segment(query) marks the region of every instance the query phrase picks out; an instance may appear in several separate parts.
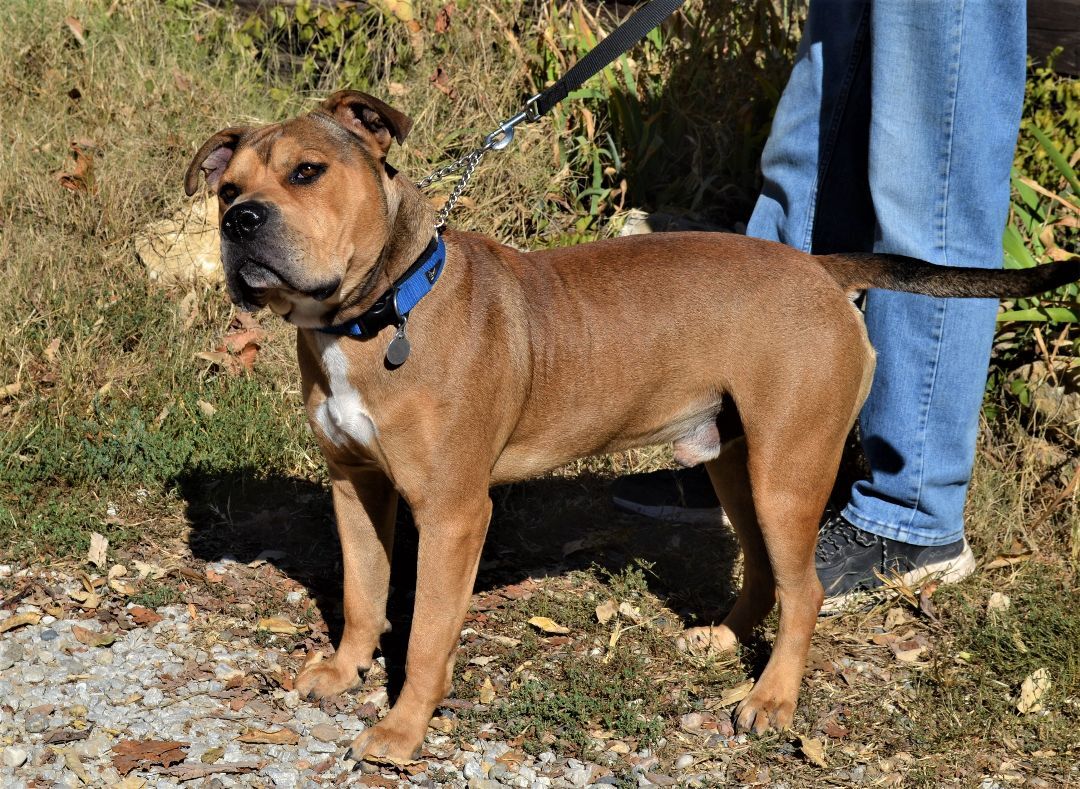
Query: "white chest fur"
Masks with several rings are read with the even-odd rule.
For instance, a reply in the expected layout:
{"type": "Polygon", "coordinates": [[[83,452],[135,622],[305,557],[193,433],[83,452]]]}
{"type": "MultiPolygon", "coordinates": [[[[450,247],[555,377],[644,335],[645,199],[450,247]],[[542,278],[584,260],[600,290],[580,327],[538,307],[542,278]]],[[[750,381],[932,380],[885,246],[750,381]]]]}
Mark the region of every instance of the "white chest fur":
{"type": "Polygon", "coordinates": [[[334,335],[315,333],[316,346],[327,381],[327,398],[315,408],[315,421],[328,440],[340,447],[353,443],[369,448],[374,446],[378,432],[360,394],[349,379],[347,359],[341,347],[343,341],[334,335]]]}

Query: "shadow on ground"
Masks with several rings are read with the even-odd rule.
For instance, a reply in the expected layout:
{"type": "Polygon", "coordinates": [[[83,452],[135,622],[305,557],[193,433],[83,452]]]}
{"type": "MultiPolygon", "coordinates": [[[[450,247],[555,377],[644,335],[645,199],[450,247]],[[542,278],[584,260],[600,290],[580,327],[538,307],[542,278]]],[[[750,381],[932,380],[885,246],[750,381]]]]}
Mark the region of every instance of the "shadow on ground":
{"type": "MultiPolygon", "coordinates": [[[[474,591],[480,593],[531,578],[556,577],[595,566],[616,573],[640,560],[653,566],[648,578],[650,590],[687,621],[718,621],[733,602],[738,583],[735,562],[739,551],[732,531],[721,524],[660,523],[616,510],[610,503],[610,478],[588,474],[576,477],[551,477],[492,489],[494,512],[474,591]]],[[[281,571],[306,587],[328,626],[330,641],[337,644],[341,631],[342,568],[329,491],[319,483],[276,475],[261,478],[251,469],[229,475],[189,473],[175,482],[187,505],[190,550],[195,558],[210,562],[229,556],[246,564],[267,551],[282,551],[286,557],[275,561],[281,571]]],[[[415,580],[417,540],[409,511],[402,505],[396,531],[389,618],[393,624],[392,636],[383,640],[388,666],[403,666],[415,580]]]]}

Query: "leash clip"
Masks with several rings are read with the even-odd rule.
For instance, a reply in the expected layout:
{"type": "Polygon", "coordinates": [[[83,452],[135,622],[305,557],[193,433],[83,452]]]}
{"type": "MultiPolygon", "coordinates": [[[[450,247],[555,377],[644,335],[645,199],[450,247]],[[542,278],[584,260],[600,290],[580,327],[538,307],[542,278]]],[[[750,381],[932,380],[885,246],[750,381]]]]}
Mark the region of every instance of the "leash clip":
{"type": "Polygon", "coordinates": [[[499,127],[485,138],[481,150],[493,150],[500,151],[506,148],[513,140],[515,127],[523,122],[535,122],[540,119],[540,115],[536,107],[536,103],[541,94],[537,93],[527,100],[523,109],[515,115],[501,123],[499,127]]]}

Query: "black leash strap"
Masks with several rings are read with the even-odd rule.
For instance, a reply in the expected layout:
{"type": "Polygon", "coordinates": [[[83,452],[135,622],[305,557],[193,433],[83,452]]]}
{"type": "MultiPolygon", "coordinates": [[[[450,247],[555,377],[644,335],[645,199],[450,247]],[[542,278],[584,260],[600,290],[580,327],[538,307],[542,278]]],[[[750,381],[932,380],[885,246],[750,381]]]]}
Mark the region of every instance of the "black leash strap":
{"type": "Polygon", "coordinates": [[[449,214],[466,188],[474,170],[488,150],[504,150],[513,141],[515,127],[521,123],[537,121],[570,93],[633,46],[681,6],[686,0],[651,0],[635,12],[600,42],[555,83],[528,100],[520,112],[501,123],[497,129],[486,137],[480,146],[421,180],[416,186],[423,189],[453,173],[461,171],[459,180],[441,209],[437,212],[435,225],[437,229],[444,227],[449,214]]]}
{"type": "Polygon", "coordinates": [[[572,91],[578,88],[588,79],[600,71],[641,40],[653,29],[682,6],[685,0],[652,0],[635,12],[601,41],[553,85],[544,90],[529,102],[532,112],[528,120],[535,120],[549,111],[572,91]]]}

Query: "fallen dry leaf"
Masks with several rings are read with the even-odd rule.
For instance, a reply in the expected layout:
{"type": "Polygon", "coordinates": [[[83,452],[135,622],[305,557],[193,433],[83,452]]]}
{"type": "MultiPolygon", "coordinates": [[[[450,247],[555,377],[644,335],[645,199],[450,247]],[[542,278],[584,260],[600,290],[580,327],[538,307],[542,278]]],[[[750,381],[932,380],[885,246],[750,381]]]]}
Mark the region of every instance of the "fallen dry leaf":
{"type": "Polygon", "coordinates": [[[102,647],[109,646],[117,640],[117,635],[113,633],[100,632],[88,629],[77,625],[72,625],[71,631],[76,640],[85,645],[95,647],[102,647]]]}
{"type": "Polygon", "coordinates": [[[209,764],[182,763],[162,770],[159,774],[175,777],[184,782],[206,777],[215,774],[236,774],[256,771],[262,769],[270,762],[266,758],[251,762],[225,762],[209,764]]]}
{"type": "Polygon", "coordinates": [[[299,742],[299,734],[291,729],[285,728],[272,732],[249,728],[244,731],[237,739],[239,742],[251,744],[261,744],[294,745],[299,742]]]}
{"type": "Polygon", "coordinates": [[[84,785],[89,785],[93,781],[75,752],[69,749],[63,749],[63,755],[65,767],[72,772],[81,780],[84,785]]]}
{"type": "Polygon", "coordinates": [[[921,612],[929,619],[934,622],[938,621],[938,615],[931,599],[939,584],[938,581],[929,581],[922,586],[919,593],[919,607],[921,612]]]}
{"type": "Polygon", "coordinates": [[[85,46],[84,28],[80,20],[73,16],[65,17],[64,22],[70,32],[80,46],[85,46]]]}
{"type": "Polygon", "coordinates": [[[1042,710],[1041,701],[1052,685],[1050,673],[1047,668],[1040,668],[1027,677],[1022,684],[1020,694],[1016,704],[1017,709],[1022,715],[1042,710]]]}
{"type": "Polygon", "coordinates": [[[595,611],[598,621],[602,624],[606,624],[618,610],[618,603],[613,599],[609,599],[596,607],[595,611]]]}
{"type": "Polygon", "coordinates": [[[115,789],[142,789],[146,786],[147,781],[137,776],[127,776],[115,785],[115,789]]]}
{"type": "Polygon", "coordinates": [[[200,761],[204,764],[212,764],[218,761],[223,755],[226,748],[219,746],[208,749],[200,758],[200,761]]]}
{"type": "Polygon", "coordinates": [[[803,736],[800,735],[800,748],[804,756],[811,763],[821,768],[829,767],[825,758],[824,745],[820,740],[803,736]]]}
{"type": "Polygon", "coordinates": [[[920,659],[927,648],[927,644],[925,640],[920,634],[913,638],[895,641],[889,644],[889,645],[898,661],[910,663],[915,662],[920,659]]]}
{"type": "Polygon", "coordinates": [[[20,393],[21,389],[21,383],[17,382],[1,386],[0,387],[0,399],[5,399],[14,397],[20,393]]]}
{"type": "Polygon", "coordinates": [[[429,723],[429,728],[444,734],[449,734],[455,729],[455,721],[449,718],[438,716],[440,717],[434,717],[429,723]]]}
{"type": "Polygon", "coordinates": [[[724,707],[728,707],[740,702],[748,696],[754,685],[754,680],[747,680],[724,691],[721,695],[719,702],[719,706],[724,707]]]}
{"type": "Polygon", "coordinates": [[[545,633],[552,634],[568,634],[570,629],[553,621],[553,620],[547,617],[535,616],[527,620],[529,624],[545,633]]]}
{"type": "Polygon", "coordinates": [[[991,561],[985,565],[985,569],[995,569],[1007,567],[1023,562],[1029,559],[1032,555],[1030,551],[1025,551],[1020,553],[1004,554],[1000,554],[991,561]]]}
{"type": "Polygon", "coordinates": [[[449,30],[453,13],[456,11],[456,6],[452,3],[448,3],[437,12],[435,24],[435,32],[440,34],[445,33],[449,30]]]}
{"type": "Polygon", "coordinates": [[[202,414],[208,417],[213,417],[217,412],[217,408],[207,401],[199,399],[196,404],[202,414]]]}
{"type": "Polygon", "coordinates": [[[89,563],[100,569],[105,566],[107,559],[107,553],[109,542],[107,538],[96,532],[91,534],[87,559],[89,563]]]}
{"type": "Polygon", "coordinates": [[[142,606],[133,606],[127,610],[129,615],[136,624],[140,626],[151,626],[161,621],[163,617],[158,614],[153,610],[142,606]]]}
{"type": "Polygon", "coordinates": [[[93,151],[96,146],[89,140],[73,140],[71,144],[71,153],[74,163],[70,171],[57,172],[55,176],[63,188],[77,192],[82,191],[95,192],[93,177],[93,151]]]}
{"type": "MultiPolygon", "coordinates": [[[[402,760],[387,756],[378,756],[370,754],[364,756],[363,761],[373,764],[389,766],[410,775],[414,775],[427,770],[427,762],[409,759],[402,760]]],[[[370,776],[365,776],[366,781],[370,776]]],[[[395,787],[401,784],[394,784],[395,787]]]]}
{"type": "Polygon", "coordinates": [[[135,559],[132,563],[136,570],[140,579],[144,579],[148,577],[152,580],[157,580],[165,576],[168,571],[154,564],[143,562],[135,559]]]}
{"type": "Polygon", "coordinates": [[[69,596],[78,603],[79,607],[89,610],[97,609],[100,604],[101,598],[96,592],[82,590],[75,590],[69,592],[69,596]]]}
{"type": "Polygon", "coordinates": [[[901,607],[893,607],[887,611],[883,626],[886,631],[894,630],[898,627],[911,621],[910,617],[906,613],[901,607]]]}
{"type": "Polygon", "coordinates": [[[189,743],[174,741],[147,741],[124,740],[113,747],[113,765],[121,775],[126,775],[137,767],[148,768],[152,766],[168,766],[184,760],[189,743]]]}
{"type": "Polygon", "coordinates": [[[495,698],[496,694],[492,683],[490,677],[485,677],[484,681],[481,686],[479,692],[479,702],[482,704],[490,704],[495,698]]]}
{"type": "Polygon", "coordinates": [[[300,632],[308,630],[307,626],[299,626],[295,625],[288,620],[281,617],[260,618],[256,629],[281,634],[294,635],[300,632]]]}
{"type": "Polygon", "coordinates": [[[228,374],[233,375],[253,371],[258,352],[267,336],[265,331],[246,314],[239,313],[245,316],[244,320],[234,320],[230,327],[230,331],[223,339],[221,344],[216,348],[214,353],[198,353],[198,357],[211,362],[220,367],[228,374]]]}
{"type": "Polygon", "coordinates": [[[32,612],[13,615],[5,620],[0,621],[0,634],[23,626],[39,624],[41,618],[41,614],[32,612]]]}
{"type": "Polygon", "coordinates": [[[435,73],[428,79],[438,90],[451,99],[457,99],[457,93],[455,89],[451,84],[446,70],[439,66],[437,66],[435,73]]]}
{"type": "Polygon", "coordinates": [[[50,342],[43,351],[43,355],[46,361],[51,364],[56,364],[59,349],[61,344],[61,339],[58,337],[50,341],[50,342]]]}

